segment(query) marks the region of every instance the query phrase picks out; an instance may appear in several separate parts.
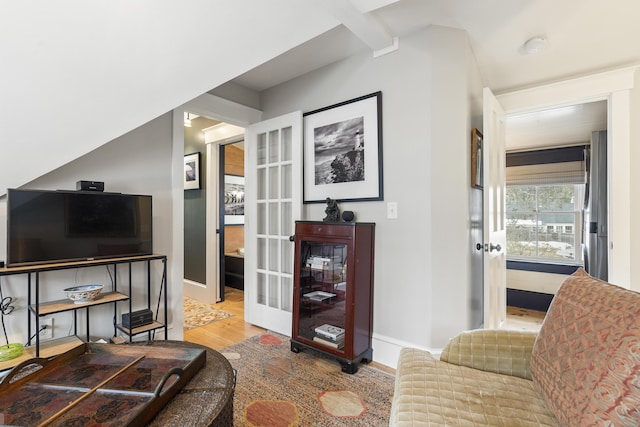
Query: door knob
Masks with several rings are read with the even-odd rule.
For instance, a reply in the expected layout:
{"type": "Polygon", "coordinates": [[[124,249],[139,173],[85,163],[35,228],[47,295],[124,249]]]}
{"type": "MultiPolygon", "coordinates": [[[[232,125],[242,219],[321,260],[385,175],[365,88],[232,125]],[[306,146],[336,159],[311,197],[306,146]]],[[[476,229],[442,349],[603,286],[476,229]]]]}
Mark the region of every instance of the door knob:
{"type": "Polygon", "coordinates": [[[491,243],[487,244],[485,244],[484,247],[485,252],[490,252],[496,250],[494,251],[500,252],[501,250],[502,249],[500,244],[495,245],[491,243]]]}
{"type": "Polygon", "coordinates": [[[482,251],[482,244],[480,243],[476,243],[476,250],[480,251],[481,249],[482,251]]]}
{"type": "Polygon", "coordinates": [[[293,235],[289,236],[289,240],[290,242],[294,242],[295,241],[295,237],[296,236],[293,235]]]}

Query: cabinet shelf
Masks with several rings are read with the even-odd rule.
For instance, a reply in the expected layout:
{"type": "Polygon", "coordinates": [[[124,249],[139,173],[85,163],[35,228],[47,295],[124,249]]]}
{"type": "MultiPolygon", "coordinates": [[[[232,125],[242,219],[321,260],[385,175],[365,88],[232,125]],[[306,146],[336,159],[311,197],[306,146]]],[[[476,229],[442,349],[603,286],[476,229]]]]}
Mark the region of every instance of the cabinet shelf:
{"type": "Polygon", "coordinates": [[[100,294],[98,298],[94,300],[80,304],[76,304],[68,299],[45,302],[38,305],[34,304],[30,305],[29,308],[34,314],[38,314],[40,316],[44,316],[67,311],[75,310],[87,307],[128,300],[128,296],[119,292],[106,292],[100,294]]]}

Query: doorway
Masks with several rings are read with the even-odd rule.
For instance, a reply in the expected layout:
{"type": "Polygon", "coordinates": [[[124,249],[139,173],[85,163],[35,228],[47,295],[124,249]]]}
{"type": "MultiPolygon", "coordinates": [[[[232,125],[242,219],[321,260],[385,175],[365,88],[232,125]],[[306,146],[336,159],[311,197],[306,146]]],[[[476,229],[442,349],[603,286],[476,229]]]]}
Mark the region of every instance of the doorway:
{"type": "Polygon", "coordinates": [[[243,290],[244,226],[244,129],[200,115],[186,111],[184,130],[185,175],[187,173],[188,157],[197,158],[196,170],[188,172],[197,176],[198,185],[184,192],[184,294],[188,297],[211,305],[225,300],[225,283],[231,279],[237,289],[243,290]]]}
{"type": "Polygon", "coordinates": [[[207,286],[207,271],[209,263],[206,252],[207,238],[207,199],[211,188],[207,180],[206,172],[210,165],[210,158],[207,152],[204,130],[217,124],[220,122],[189,112],[185,112],[183,129],[184,139],[184,153],[185,157],[184,166],[185,181],[184,198],[184,292],[186,296],[203,302],[210,303],[216,302],[207,286]]]}
{"type": "MultiPolygon", "coordinates": [[[[182,198],[182,188],[178,186],[184,171],[180,168],[184,154],[184,134],[182,130],[183,112],[191,111],[202,116],[220,118],[231,129],[247,130],[246,136],[247,179],[261,184],[261,190],[249,191],[247,195],[248,206],[261,204],[271,221],[264,222],[265,216],[253,214],[245,224],[249,227],[246,232],[247,249],[264,247],[268,242],[268,250],[274,249],[272,258],[267,256],[267,252],[256,249],[257,256],[248,256],[245,270],[255,273],[245,279],[245,308],[245,320],[255,325],[265,325],[277,332],[290,333],[291,313],[288,309],[291,301],[293,260],[287,252],[292,250],[289,239],[293,232],[294,220],[301,218],[302,202],[302,142],[302,112],[298,111],[262,121],[261,111],[209,94],[204,94],[175,110],[173,116],[173,167],[174,199],[182,198]],[[278,234],[259,235],[262,225],[277,229],[278,234]],[[281,189],[285,198],[275,195],[274,203],[270,202],[271,193],[280,193],[281,189]],[[282,153],[275,160],[269,154],[282,153]],[[259,257],[262,272],[258,272],[259,257]],[[268,179],[261,180],[259,173],[268,179]],[[258,196],[270,198],[257,200],[258,196]],[[280,259],[292,261],[280,263],[280,259]],[[272,295],[277,296],[276,304],[272,295]],[[272,260],[267,265],[264,260],[272,260]]],[[[218,215],[207,215],[207,220],[215,224],[207,228],[206,260],[219,257],[218,226],[218,215]]],[[[235,141],[228,140],[238,134],[221,130],[218,135],[210,140],[206,137],[207,153],[217,156],[219,145],[235,141]]],[[[179,242],[184,239],[184,218],[182,209],[174,209],[174,239],[179,242]]],[[[213,272],[213,268],[207,268],[207,289],[219,290],[219,271],[213,272]]],[[[212,197],[207,197],[207,211],[214,212],[220,203],[212,197]]],[[[208,161],[207,176],[219,186],[217,174],[211,174],[212,161],[208,161]]],[[[175,258],[179,267],[183,260],[183,251],[176,251],[175,258]]],[[[183,313],[178,313],[178,318],[183,317],[183,313]]]]}
{"type": "Polygon", "coordinates": [[[221,300],[225,300],[225,287],[233,288],[244,292],[244,252],[245,184],[245,172],[244,137],[242,136],[240,141],[219,145],[219,181],[221,185],[219,192],[220,208],[219,212],[220,234],[220,282],[221,300]]]}
{"type": "Polygon", "coordinates": [[[563,106],[601,100],[607,100],[608,164],[607,174],[609,194],[609,248],[615,243],[615,249],[608,252],[608,281],[629,289],[633,284],[631,256],[636,227],[629,203],[633,199],[629,177],[633,176],[633,163],[629,160],[634,158],[632,148],[634,95],[633,90],[636,83],[636,68],[629,67],[524,90],[503,94],[498,97],[507,114],[546,109],[556,106],[563,106]]]}
{"type": "MultiPolygon", "coordinates": [[[[244,139],[244,128],[226,123],[219,123],[204,130],[204,138],[207,149],[208,164],[206,181],[210,191],[207,198],[206,211],[207,237],[206,247],[207,257],[207,287],[211,291],[212,303],[223,301],[225,292],[225,257],[227,253],[233,252],[239,255],[244,247],[243,241],[243,222],[244,215],[225,215],[225,184],[227,180],[227,170],[236,173],[234,180],[241,182],[244,178],[244,155],[241,150],[235,150],[228,166],[225,165],[225,146],[229,144],[241,144],[244,139]],[[236,247],[225,250],[225,242],[230,238],[224,236],[237,236],[239,241],[232,242],[236,247]],[[233,223],[241,228],[226,233],[227,225],[233,223]]],[[[237,203],[233,207],[237,212],[237,203]]],[[[234,191],[239,187],[235,186],[234,191]]]]}
{"type": "Polygon", "coordinates": [[[506,191],[507,201],[507,305],[522,318],[524,310],[532,310],[534,320],[535,316],[546,311],[553,297],[568,274],[572,274],[582,263],[582,253],[585,234],[583,218],[585,205],[585,178],[588,174],[588,148],[591,144],[593,132],[608,130],[608,101],[604,99],[594,99],[587,101],[540,108],[530,111],[521,111],[506,115],[507,183],[506,191]]]}

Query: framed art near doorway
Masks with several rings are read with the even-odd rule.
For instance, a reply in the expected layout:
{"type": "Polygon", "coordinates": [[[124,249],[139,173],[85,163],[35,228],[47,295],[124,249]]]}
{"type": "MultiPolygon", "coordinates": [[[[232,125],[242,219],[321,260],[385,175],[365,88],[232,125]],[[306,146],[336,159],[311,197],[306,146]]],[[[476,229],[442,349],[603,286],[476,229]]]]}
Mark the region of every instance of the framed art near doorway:
{"type": "Polygon", "coordinates": [[[200,180],[200,152],[196,152],[184,156],[184,190],[201,189],[200,180]]]}
{"type": "Polygon", "coordinates": [[[483,162],[483,136],[478,129],[474,128],[472,131],[471,140],[471,187],[482,189],[483,187],[483,172],[482,168],[483,162]]]}
{"type": "Polygon", "coordinates": [[[225,174],[224,179],[224,225],[240,225],[244,224],[245,194],[245,178],[242,176],[231,175],[225,174]]]}

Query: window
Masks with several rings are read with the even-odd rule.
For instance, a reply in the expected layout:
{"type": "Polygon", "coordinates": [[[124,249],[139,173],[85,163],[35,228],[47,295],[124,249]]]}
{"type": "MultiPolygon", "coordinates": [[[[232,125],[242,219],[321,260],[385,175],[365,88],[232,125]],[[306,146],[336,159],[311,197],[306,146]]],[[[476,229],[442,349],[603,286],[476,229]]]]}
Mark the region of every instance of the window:
{"type": "Polygon", "coordinates": [[[558,184],[556,185],[508,185],[506,189],[506,223],[507,257],[511,260],[550,262],[578,264],[582,264],[581,237],[582,210],[584,195],[584,184],[558,184]]]}

